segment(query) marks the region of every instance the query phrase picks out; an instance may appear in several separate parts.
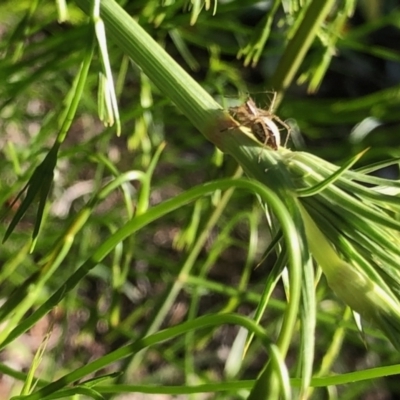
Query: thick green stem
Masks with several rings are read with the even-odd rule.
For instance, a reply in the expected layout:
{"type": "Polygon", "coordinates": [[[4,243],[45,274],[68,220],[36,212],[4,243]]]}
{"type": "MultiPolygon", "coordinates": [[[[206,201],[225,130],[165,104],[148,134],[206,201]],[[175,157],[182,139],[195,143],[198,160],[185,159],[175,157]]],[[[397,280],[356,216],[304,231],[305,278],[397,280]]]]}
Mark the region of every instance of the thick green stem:
{"type": "MultiPolygon", "coordinates": [[[[173,59],[166,52],[142,27],[113,0],[101,0],[101,17],[105,23],[107,34],[111,36],[116,44],[136,63],[162,93],[173,101],[192,123],[198,129],[210,140],[217,144],[215,132],[223,131],[226,127],[225,125],[229,120],[218,103],[173,59]]],[[[91,8],[92,0],[75,0],[76,4],[89,15],[91,8]]]]}

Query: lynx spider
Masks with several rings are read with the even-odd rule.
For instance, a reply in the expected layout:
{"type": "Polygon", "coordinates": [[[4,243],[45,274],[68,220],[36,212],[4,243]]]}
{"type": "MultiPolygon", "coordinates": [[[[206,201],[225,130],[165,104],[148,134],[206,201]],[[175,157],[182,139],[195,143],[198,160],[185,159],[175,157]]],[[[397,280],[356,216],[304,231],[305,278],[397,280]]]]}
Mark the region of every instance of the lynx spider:
{"type": "Polygon", "coordinates": [[[268,110],[259,109],[250,97],[248,99],[243,105],[236,107],[231,107],[229,110],[233,117],[237,119],[243,126],[249,127],[256,138],[262,143],[275,150],[277,150],[281,143],[281,139],[279,130],[275,121],[276,121],[287,130],[288,134],[285,143],[285,147],[290,133],[290,127],[277,116],[273,112],[273,108],[276,97],[276,93],[275,91],[272,100],[268,110]]]}

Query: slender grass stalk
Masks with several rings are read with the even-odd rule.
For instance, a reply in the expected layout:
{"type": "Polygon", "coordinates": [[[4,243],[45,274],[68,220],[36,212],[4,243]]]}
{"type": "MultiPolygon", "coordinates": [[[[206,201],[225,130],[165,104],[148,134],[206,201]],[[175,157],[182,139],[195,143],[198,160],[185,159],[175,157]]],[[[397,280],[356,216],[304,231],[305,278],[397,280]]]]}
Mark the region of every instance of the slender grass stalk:
{"type": "MultiPolygon", "coordinates": [[[[194,267],[197,259],[208,239],[211,231],[214,228],[221,217],[223,211],[234,193],[234,187],[225,191],[218,205],[211,215],[207,224],[199,234],[193,247],[190,251],[185,261],[177,274],[177,278],[167,287],[164,293],[157,302],[154,308],[152,316],[149,320],[149,324],[144,329],[144,334],[148,335],[157,331],[160,327],[177,298],[180,292],[184,286],[194,267]]],[[[129,362],[125,368],[128,372],[137,368],[143,360],[144,352],[141,352],[133,358],[129,362]]]]}
{"type": "Polygon", "coordinates": [[[271,80],[272,87],[278,91],[277,103],[278,105],[282,97],[282,92],[286,90],[292,82],[298,69],[311,45],[320,27],[324,20],[328,15],[335,3],[335,0],[319,1],[321,0],[312,0],[308,5],[302,21],[285,49],[275,73],[271,80]]]}
{"type": "MultiPolygon", "coordinates": [[[[60,389],[95,372],[132,354],[134,354],[147,347],[156,345],[157,344],[183,334],[191,330],[205,328],[209,326],[218,326],[225,323],[238,324],[245,327],[256,335],[260,339],[267,350],[274,363],[282,363],[280,353],[274,344],[272,344],[262,328],[250,319],[242,316],[231,314],[223,314],[200,317],[193,321],[189,321],[153,334],[122,347],[96,360],[73,371],[56,381],[27,396],[16,397],[13,399],[23,398],[27,400],[40,400],[60,389]]],[[[288,380],[288,376],[281,377],[287,386],[288,380]]]]}

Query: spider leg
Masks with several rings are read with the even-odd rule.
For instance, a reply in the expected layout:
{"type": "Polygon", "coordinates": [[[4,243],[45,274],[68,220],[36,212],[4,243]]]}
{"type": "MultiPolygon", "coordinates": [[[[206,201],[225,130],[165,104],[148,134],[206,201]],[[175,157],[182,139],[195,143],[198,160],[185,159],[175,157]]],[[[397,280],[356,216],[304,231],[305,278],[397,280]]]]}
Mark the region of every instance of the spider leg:
{"type": "Polygon", "coordinates": [[[268,112],[272,115],[274,115],[273,112],[276,99],[277,95],[277,92],[275,91],[273,91],[273,96],[271,102],[270,100],[270,105],[268,109],[268,112]]]}

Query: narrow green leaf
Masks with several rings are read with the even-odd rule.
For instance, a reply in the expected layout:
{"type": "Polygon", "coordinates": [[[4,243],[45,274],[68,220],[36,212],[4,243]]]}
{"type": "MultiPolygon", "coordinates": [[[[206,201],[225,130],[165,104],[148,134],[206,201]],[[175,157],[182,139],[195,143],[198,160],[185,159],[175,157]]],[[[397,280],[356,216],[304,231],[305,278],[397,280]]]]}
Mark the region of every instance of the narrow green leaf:
{"type": "Polygon", "coordinates": [[[336,181],[348,170],[369,150],[367,148],[361,152],[342,165],[337,171],[327,178],[312,187],[303,189],[299,189],[296,191],[299,197],[303,197],[312,196],[324,190],[328,186],[336,181]]]}
{"type": "Polygon", "coordinates": [[[35,170],[32,176],[27,184],[18,195],[17,200],[27,189],[26,197],[25,197],[9,225],[3,239],[3,243],[6,241],[13,231],[18,223],[22,218],[31,204],[39,197],[39,204],[35,222],[35,226],[32,238],[35,240],[39,232],[42,220],[43,212],[46,201],[53,179],[53,175],[57,160],[59,145],[57,142],[49,152],[41,163],[35,170]]]}

